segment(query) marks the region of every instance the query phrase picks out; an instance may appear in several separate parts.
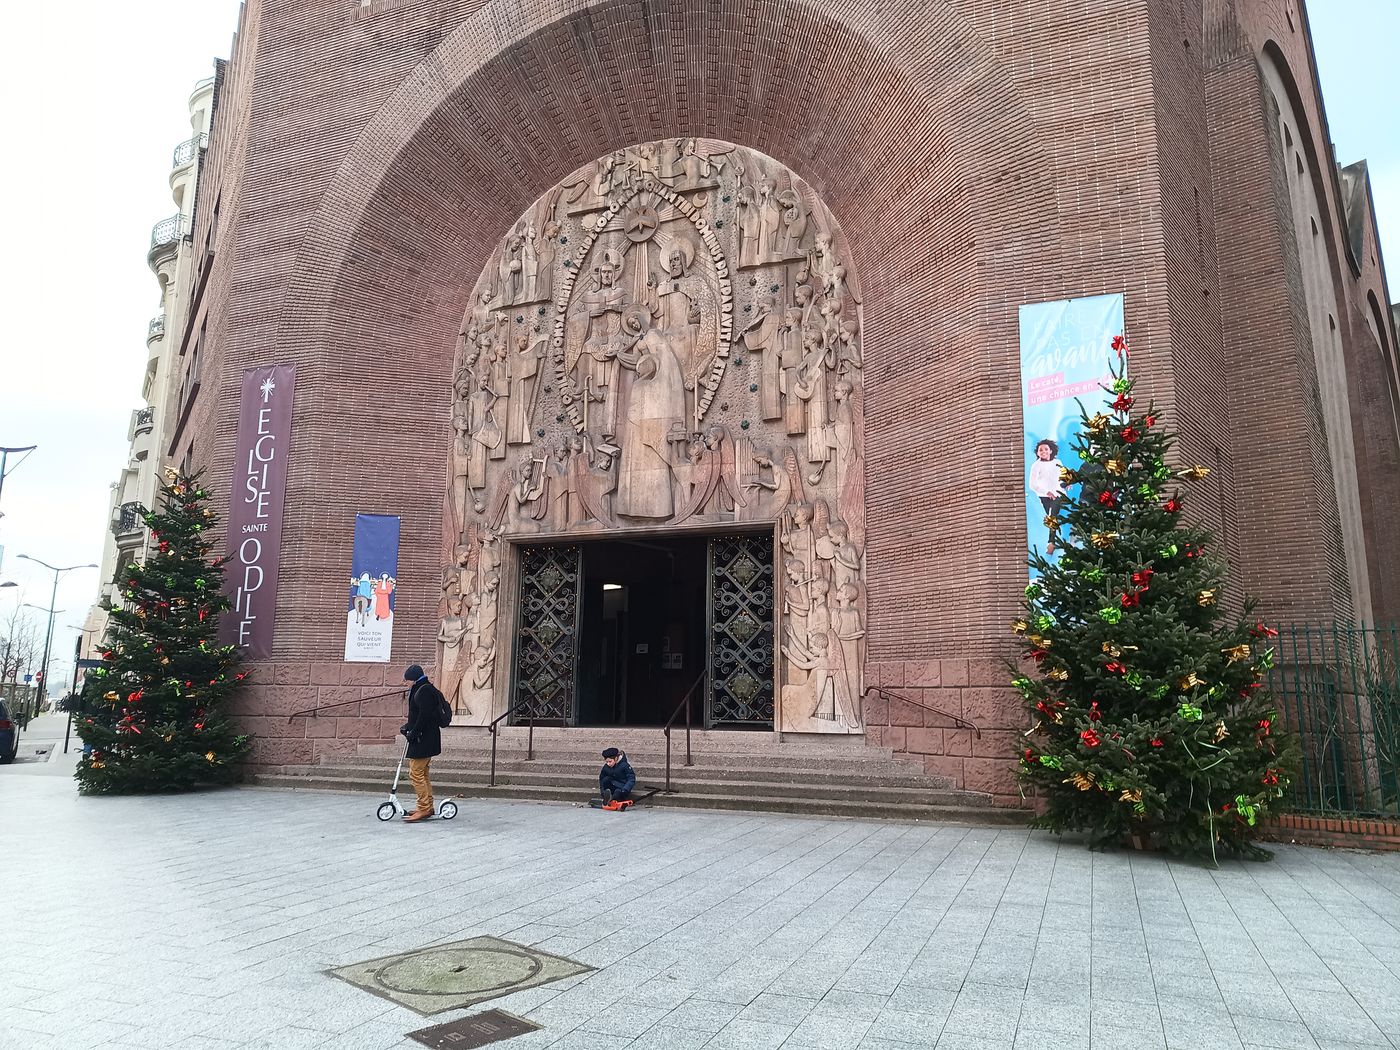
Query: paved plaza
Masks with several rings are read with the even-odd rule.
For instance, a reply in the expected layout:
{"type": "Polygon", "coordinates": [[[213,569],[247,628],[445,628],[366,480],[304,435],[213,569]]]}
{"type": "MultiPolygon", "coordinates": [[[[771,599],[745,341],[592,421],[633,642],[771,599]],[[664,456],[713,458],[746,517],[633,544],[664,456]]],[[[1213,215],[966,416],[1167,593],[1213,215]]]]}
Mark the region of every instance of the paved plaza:
{"type": "Polygon", "coordinates": [[[566,1050],[729,1048],[913,1050],[1232,1048],[1375,1048],[1400,1046],[1400,857],[1283,846],[1272,864],[1227,864],[1218,871],[1148,855],[1092,854],[1076,844],[1021,831],[651,809],[618,815],[568,805],[465,800],[457,820],[410,826],[375,821],[376,797],[239,789],[182,797],[78,799],[60,754],[44,770],[0,770],[0,868],[7,904],[0,916],[0,1045],[7,1049],[360,1050],[418,1047],[404,1033],[462,1016],[459,1011],[426,1017],[325,973],[330,968],[481,935],[537,947],[597,969],[470,1008],[502,1008],[544,1026],[498,1046],[566,1050]]]}

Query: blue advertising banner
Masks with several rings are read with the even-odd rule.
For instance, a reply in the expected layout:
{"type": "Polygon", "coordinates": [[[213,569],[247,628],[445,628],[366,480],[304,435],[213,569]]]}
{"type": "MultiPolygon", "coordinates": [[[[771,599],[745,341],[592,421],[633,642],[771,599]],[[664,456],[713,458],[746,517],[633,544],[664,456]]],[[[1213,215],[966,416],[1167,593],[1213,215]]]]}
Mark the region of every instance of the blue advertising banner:
{"type": "Polygon", "coordinates": [[[1079,401],[1093,414],[1105,399],[1101,386],[1113,383],[1112,367],[1118,362],[1111,341],[1124,332],[1124,297],[1120,294],[1024,305],[1019,311],[1025,466],[1026,470],[1028,544],[1052,560],[1058,555],[1044,518],[1057,512],[1063,501],[1073,495],[1060,483],[1060,468],[1076,469],[1081,463],[1070,447],[1080,424],[1079,401]]]}
{"type": "Polygon", "coordinates": [[[349,589],[345,657],[346,662],[388,662],[390,658],[401,518],[391,515],[357,514],[349,589]]]}

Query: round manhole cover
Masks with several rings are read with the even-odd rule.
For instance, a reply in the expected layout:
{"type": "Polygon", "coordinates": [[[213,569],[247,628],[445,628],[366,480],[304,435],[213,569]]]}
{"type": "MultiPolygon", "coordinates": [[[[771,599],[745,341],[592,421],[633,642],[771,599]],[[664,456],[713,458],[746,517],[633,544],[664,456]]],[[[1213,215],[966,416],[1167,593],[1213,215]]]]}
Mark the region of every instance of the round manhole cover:
{"type": "Polygon", "coordinates": [[[542,961],[526,953],[505,947],[458,947],[427,951],[394,960],[374,972],[374,979],[384,988],[401,993],[419,995],[473,996],[502,990],[533,979],[543,968],[542,961]]]}

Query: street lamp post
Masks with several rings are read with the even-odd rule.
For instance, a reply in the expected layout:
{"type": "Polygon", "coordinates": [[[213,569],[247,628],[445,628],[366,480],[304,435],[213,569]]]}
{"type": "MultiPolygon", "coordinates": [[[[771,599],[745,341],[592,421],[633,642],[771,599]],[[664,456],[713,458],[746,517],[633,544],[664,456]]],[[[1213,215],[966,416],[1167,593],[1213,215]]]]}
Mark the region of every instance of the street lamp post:
{"type": "MultiPolygon", "coordinates": [[[[15,468],[8,466],[8,459],[11,454],[23,453],[24,457],[20,461],[27,457],[28,453],[32,452],[38,446],[28,446],[24,447],[0,447],[0,493],[2,495],[5,477],[15,468]]],[[[20,464],[16,463],[16,467],[20,464]]]]}
{"type": "MultiPolygon", "coordinates": [[[[46,687],[47,658],[48,652],[46,644],[45,657],[38,675],[34,698],[34,707],[33,716],[37,717],[46,687]]],[[[21,607],[31,608],[49,614],[49,631],[51,637],[53,617],[57,614],[64,611],[41,606],[31,603],[22,603],[21,607]]]]}
{"type": "Polygon", "coordinates": [[[32,561],[45,567],[54,573],[45,646],[41,669],[41,692],[36,694],[36,706],[42,695],[42,691],[46,691],[48,686],[48,668],[53,632],[57,586],[62,575],[67,572],[82,568],[100,568],[96,563],[77,564],[65,567],[58,567],[21,553],[18,558],[32,561]]]}
{"type": "Polygon", "coordinates": [[[89,628],[78,625],[68,624],[66,628],[76,631],[80,633],[78,654],[80,657],[84,654],[89,651],[88,634],[96,634],[97,628],[89,628]]]}

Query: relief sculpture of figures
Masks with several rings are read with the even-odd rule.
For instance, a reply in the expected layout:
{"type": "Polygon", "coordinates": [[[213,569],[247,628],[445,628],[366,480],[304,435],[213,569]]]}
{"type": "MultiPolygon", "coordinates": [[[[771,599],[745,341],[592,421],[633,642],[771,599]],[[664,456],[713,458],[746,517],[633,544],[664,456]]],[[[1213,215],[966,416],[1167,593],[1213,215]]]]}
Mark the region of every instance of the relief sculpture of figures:
{"type": "Polygon", "coordinates": [[[503,713],[511,675],[510,638],[499,635],[515,618],[515,546],[532,541],[688,530],[715,533],[772,529],[777,540],[772,571],[775,623],[774,722],[784,732],[857,733],[865,647],[864,319],[852,246],[815,188],[773,158],[726,141],[683,137],[628,145],[581,167],[539,198],[505,232],[473,287],[461,289],[463,318],[452,367],[444,511],[444,579],[438,639],[444,687],[469,723],[479,724],[503,713]]]}
{"type": "MultiPolygon", "coordinates": [[[[441,646],[437,677],[444,696],[453,701],[462,673],[462,644],[464,639],[465,629],[462,613],[463,600],[460,593],[446,597],[447,614],[441,621],[437,641],[441,646]]],[[[454,702],[454,710],[460,710],[458,703],[454,702]]]]}
{"type": "Polygon", "coordinates": [[[765,421],[775,421],[782,418],[780,391],[781,364],[780,355],[780,329],[784,321],[776,299],[771,297],[764,300],[758,307],[758,315],[743,333],[745,348],[760,356],[760,417],[765,421]]]}
{"type": "Polygon", "coordinates": [[[523,256],[524,238],[517,233],[513,233],[508,236],[501,259],[499,284],[501,301],[502,306],[512,305],[521,298],[523,289],[523,256]]]}
{"type": "Polygon", "coordinates": [[[703,437],[694,437],[689,443],[689,483],[684,505],[677,513],[672,522],[678,524],[710,509],[722,517],[732,515],[736,509],[747,506],[747,500],[739,485],[735,448],[723,426],[715,425],[708,427],[703,437]]]}
{"type": "Polygon", "coordinates": [[[617,433],[617,353],[627,341],[620,336],[622,315],[629,305],[629,298],[621,283],[622,257],[616,250],[605,250],[593,272],[591,288],[579,299],[571,327],[571,340],[578,344],[576,362],[571,372],[576,396],[581,400],[585,427],[592,425],[608,438],[617,433]]]}
{"type": "Polygon", "coordinates": [[[524,334],[517,337],[514,352],[509,356],[508,413],[507,441],[512,444],[530,444],[533,440],[531,427],[536,408],[542,355],[547,339],[544,335],[532,340],[524,334]]]}
{"type": "Polygon", "coordinates": [[[561,225],[551,218],[543,227],[538,248],[538,270],[536,286],[536,297],[541,300],[549,300],[553,298],[553,273],[561,230],[561,225]]]}
{"type": "Polygon", "coordinates": [[[628,313],[625,326],[633,333],[640,333],[632,349],[617,355],[619,362],[633,374],[628,401],[626,433],[622,437],[620,474],[616,502],[617,514],[641,518],[668,519],[675,513],[672,457],[668,439],[673,427],[681,424],[685,413],[684,379],[681,364],[669,339],[651,326],[647,312],[637,309],[628,313]]]}
{"type": "Polygon", "coordinates": [[[782,207],[778,200],[776,183],[771,179],[765,179],[760,183],[757,205],[759,216],[759,231],[758,262],[774,262],[778,256],[778,236],[782,213],[782,207]]]}
{"type": "Polygon", "coordinates": [[[522,264],[522,290],[521,301],[528,302],[534,301],[538,293],[539,259],[539,235],[533,221],[526,228],[522,238],[521,260],[522,264]]]}
{"type": "Polygon", "coordinates": [[[573,524],[589,523],[611,525],[613,520],[610,508],[611,495],[618,485],[614,469],[615,457],[620,450],[614,445],[604,442],[595,446],[586,438],[575,435],[570,442],[570,488],[576,515],[573,524]]]}

